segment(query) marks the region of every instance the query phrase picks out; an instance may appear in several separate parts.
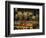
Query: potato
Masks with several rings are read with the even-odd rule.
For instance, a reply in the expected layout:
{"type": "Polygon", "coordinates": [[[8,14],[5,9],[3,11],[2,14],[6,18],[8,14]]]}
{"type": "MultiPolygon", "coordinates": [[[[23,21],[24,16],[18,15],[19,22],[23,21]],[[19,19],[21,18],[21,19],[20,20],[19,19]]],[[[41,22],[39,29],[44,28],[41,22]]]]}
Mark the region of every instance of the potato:
{"type": "Polygon", "coordinates": [[[35,19],[37,17],[33,16],[32,15],[32,19],[35,19]]]}

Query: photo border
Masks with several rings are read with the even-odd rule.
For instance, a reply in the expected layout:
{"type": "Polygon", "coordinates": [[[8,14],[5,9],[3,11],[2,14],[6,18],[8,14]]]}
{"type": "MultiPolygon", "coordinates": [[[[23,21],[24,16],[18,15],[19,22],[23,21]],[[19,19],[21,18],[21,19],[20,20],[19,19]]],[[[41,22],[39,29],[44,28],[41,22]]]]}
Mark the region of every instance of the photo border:
{"type": "Polygon", "coordinates": [[[11,1],[5,1],[5,37],[11,37],[20,36],[24,36],[37,35],[44,35],[45,33],[45,4],[44,3],[40,3],[30,2],[23,2],[11,1]],[[43,10],[42,8],[43,14],[43,19],[42,17],[43,21],[42,24],[43,22],[42,32],[38,33],[29,33],[17,34],[10,34],[10,4],[19,4],[23,5],[21,4],[26,5],[37,5],[42,6],[43,10]]]}

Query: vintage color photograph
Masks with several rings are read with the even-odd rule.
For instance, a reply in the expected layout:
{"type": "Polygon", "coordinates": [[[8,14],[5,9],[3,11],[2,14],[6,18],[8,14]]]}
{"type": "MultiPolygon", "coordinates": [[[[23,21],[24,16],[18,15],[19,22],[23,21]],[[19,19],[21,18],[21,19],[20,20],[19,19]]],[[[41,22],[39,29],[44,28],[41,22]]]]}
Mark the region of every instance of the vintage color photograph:
{"type": "Polygon", "coordinates": [[[45,21],[44,23],[45,19],[44,21],[45,17],[45,3],[39,2],[40,3],[34,2],[28,2],[24,1],[26,2],[16,1],[5,1],[5,37],[14,37],[18,36],[16,37],[21,36],[28,36],[32,35],[30,36],[37,35],[45,35],[45,21]]]}
{"type": "Polygon", "coordinates": [[[14,30],[17,29],[21,29],[19,30],[24,29],[39,29],[39,9],[34,9],[22,8],[14,8],[14,30]]]}

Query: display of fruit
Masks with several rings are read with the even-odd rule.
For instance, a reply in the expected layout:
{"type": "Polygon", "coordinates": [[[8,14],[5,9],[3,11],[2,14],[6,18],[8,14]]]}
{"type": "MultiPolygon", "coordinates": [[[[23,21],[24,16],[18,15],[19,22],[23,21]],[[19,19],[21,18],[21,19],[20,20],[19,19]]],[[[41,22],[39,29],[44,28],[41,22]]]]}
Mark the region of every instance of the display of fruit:
{"type": "Polygon", "coordinates": [[[17,14],[16,12],[14,19],[15,17],[15,25],[14,26],[18,29],[33,29],[35,28],[40,24],[38,23],[39,21],[38,17],[39,18],[38,14],[35,13],[34,15],[32,11],[27,11],[29,10],[25,11],[25,8],[23,11],[19,10],[21,11],[17,11],[17,14]],[[19,23],[19,21],[20,21],[20,22],[19,23]]]}

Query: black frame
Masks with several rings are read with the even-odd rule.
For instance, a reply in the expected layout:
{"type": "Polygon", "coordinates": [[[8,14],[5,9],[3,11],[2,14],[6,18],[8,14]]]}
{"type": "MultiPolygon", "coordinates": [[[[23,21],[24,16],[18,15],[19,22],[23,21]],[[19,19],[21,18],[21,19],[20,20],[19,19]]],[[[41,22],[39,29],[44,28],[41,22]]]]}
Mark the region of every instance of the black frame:
{"type": "Polygon", "coordinates": [[[45,33],[45,25],[44,27],[45,23],[44,19],[45,21],[45,15],[44,17],[45,13],[45,6],[44,8],[45,4],[43,3],[37,3],[33,2],[35,3],[30,2],[32,3],[28,2],[22,2],[10,1],[5,1],[5,37],[12,37],[19,36],[23,36],[36,35],[44,35],[45,33]],[[43,9],[43,23],[42,21],[43,24],[43,28],[42,26],[43,30],[43,31],[39,33],[29,33],[17,34],[10,34],[10,4],[17,4],[30,5],[38,5],[43,7],[42,11],[43,9]]]}

